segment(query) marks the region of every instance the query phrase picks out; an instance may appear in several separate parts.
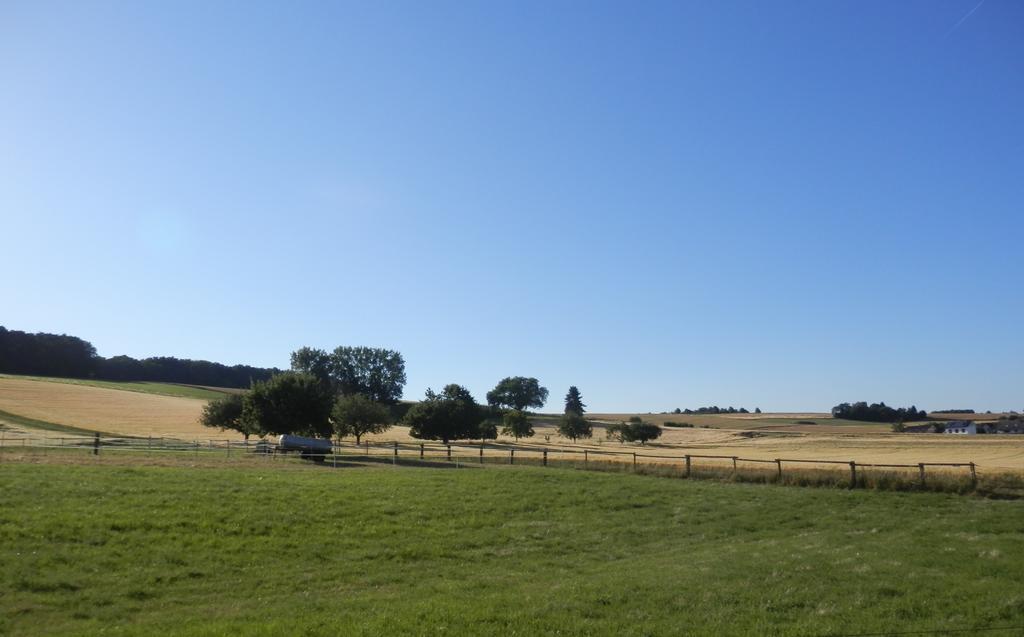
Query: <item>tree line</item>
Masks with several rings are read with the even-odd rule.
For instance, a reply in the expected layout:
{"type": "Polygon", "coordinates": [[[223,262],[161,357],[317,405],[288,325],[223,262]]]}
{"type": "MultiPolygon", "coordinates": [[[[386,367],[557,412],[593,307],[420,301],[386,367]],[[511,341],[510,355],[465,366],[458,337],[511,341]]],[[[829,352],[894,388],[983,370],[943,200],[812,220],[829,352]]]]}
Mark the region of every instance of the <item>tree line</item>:
{"type": "MultiPolygon", "coordinates": [[[[292,369],[265,380],[254,381],[247,393],[227,395],[205,406],[201,421],[206,426],[238,431],[246,437],[289,434],[323,438],[355,438],[357,445],[364,435],[383,432],[398,421],[407,426],[412,437],[427,440],[484,440],[497,438],[499,432],[517,439],[531,437],[535,434],[529,408],[543,408],[550,392],[534,378],[518,376],[504,378],[486,395],[486,404],[478,403],[469,390],[456,383],[447,384],[439,391],[428,388],[423,400],[408,406],[399,405],[406,379],[404,358],[398,351],[379,348],[341,346],[331,351],[304,347],[291,354],[292,369]]],[[[575,440],[592,437],[592,425],[585,419],[585,405],[578,387],[571,386],[565,397],[565,408],[558,427],[560,435],[575,440]]]]}
{"type": "Polygon", "coordinates": [[[883,402],[870,404],[861,401],[853,403],[842,403],[832,408],[831,413],[834,418],[872,422],[897,423],[926,420],[929,415],[923,410],[919,410],[914,406],[907,408],[895,408],[888,406],[883,402]]]}
{"type": "Polygon", "coordinates": [[[248,388],[253,381],[265,380],[282,371],[276,368],[261,368],[244,365],[229,366],[214,362],[170,357],[154,357],[138,359],[123,355],[106,358],[99,356],[92,344],[78,337],[63,334],[31,333],[6,329],[0,325],[0,373],[75,378],[93,378],[102,380],[163,382],[236,388],[248,388]]]}
{"type": "MultiPolygon", "coordinates": [[[[678,414],[737,414],[746,414],[750,413],[746,408],[742,408],[737,409],[733,407],[721,408],[717,406],[701,407],[695,410],[687,408],[683,410],[677,408],[671,413],[678,414]]],[[[756,408],[754,413],[761,414],[760,408],[756,408]]]]}

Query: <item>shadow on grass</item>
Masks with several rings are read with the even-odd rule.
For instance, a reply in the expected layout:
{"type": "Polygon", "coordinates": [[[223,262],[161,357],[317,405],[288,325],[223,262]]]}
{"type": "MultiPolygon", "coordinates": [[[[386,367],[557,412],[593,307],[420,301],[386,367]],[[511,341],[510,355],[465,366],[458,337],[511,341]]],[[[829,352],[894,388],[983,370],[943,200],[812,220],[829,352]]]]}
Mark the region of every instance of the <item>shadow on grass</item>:
{"type": "Polygon", "coordinates": [[[324,458],[323,462],[309,460],[308,465],[324,469],[364,467],[368,465],[379,466],[396,466],[417,468],[452,469],[477,468],[476,466],[461,462],[441,460],[422,460],[398,457],[398,458],[383,456],[338,456],[334,458],[328,456],[324,458]]]}

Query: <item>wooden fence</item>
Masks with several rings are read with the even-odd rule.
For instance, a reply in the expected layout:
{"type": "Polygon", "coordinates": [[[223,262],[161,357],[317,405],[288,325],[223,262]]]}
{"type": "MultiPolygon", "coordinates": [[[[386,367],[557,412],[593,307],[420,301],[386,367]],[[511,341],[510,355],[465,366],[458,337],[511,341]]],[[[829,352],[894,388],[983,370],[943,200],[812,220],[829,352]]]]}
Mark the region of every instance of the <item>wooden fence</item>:
{"type": "MultiPolygon", "coordinates": [[[[334,443],[332,453],[312,456],[307,459],[334,465],[357,460],[403,464],[411,462],[444,462],[459,467],[471,464],[526,464],[587,469],[645,470],[670,469],[683,478],[730,475],[737,476],[753,473],[773,475],[776,481],[782,481],[789,472],[825,471],[848,476],[844,481],[854,488],[863,483],[865,472],[879,470],[914,474],[914,478],[922,487],[927,483],[929,470],[947,472],[958,469],[976,486],[978,478],[977,465],[972,462],[922,462],[910,464],[872,463],[855,461],[794,458],[751,458],[733,455],[714,455],[690,453],[684,448],[672,455],[636,451],[534,446],[496,443],[402,443],[397,442],[334,443]]],[[[272,441],[191,440],[169,437],[130,437],[103,435],[41,435],[23,433],[13,439],[0,429],[0,462],[4,452],[20,449],[44,454],[51,450],[82,451],[98,456],[102,453],[130,452],[148,454],[191,454],[196,458],[243,458],[253,454],[272,460],[290,457],[279,450],[272,441]]]]}

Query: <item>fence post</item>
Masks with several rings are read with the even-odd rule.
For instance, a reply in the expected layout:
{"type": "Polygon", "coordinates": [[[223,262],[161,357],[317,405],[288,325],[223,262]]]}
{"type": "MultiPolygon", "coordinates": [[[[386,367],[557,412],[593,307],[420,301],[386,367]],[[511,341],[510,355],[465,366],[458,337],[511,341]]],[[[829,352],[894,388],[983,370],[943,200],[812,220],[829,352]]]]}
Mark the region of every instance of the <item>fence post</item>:
{"type": "Polygon", "coordinates": [[[775,461],[777,465],[778,475],[778,477],[781,481],[782,475],[782,463],[781,459],[776,459],[775,461]]]}
{"type": "Polygon", "coordinates": [[[733,470],[734,474],[737,470],[737,457],[733,455],[732,460],[733,470]]]}
{"type": "MultiPolygon", "coordinates": [[[[338,449],[336,449],[334,443],[332,442],[331,450],[332,456],[332,468],[337,468],[337,463],[338,449]]],[[[338,443],[338,447],[340,447],[341,442],[339,438],[338,443]]]]}
{"type": "Polygon", "coordinates": [[[919,474],[921,486],[923,487],[925,483],[925,463],[919,463],[919,474]]]}
{"type": "Polygon", "coordinates": [[[194,441],[195,445],[194,453],[194,457],[197,461],[198,457],[198,454],[200,446],[200,442],[198,440],[194,441]]]}
{"type": "Polygon", "coordinates": [[[856,467],[856,461],[850,461],[849,466],[850,464],[851,478],[851,483],[850,488],[852,489],[856,487],[857,480],[856,467]]]}
{"type": "Polygon", "coordinates": [[[423,460],[425,451],[424,450],[424,444],[420,442],[420,460],[423,460]]]}
{"type": "Polygon", "coordinates": [[[93,448],[93,455],[99,455],[100,441],[100,433],[96,432],[94,435],[93,448]]]}
{"type": "Polygon", "coordinates": [[[227,458],[230,458],[230,453],[231,449],[230,444],[230,440],[225,440],[226,448],[226,454],[227,458]]]}
{"type": "Polygon", "coordinates": [[[152,439],[152,435],[148,436],[147,447],[147,455],[151,455],[152,439]]]}
{"type": "Polygon", "coordinates": [[[393,464],[397,464],[397,461],[399,446],[397,441],[394,442],[393,454],[394,460],[393,464]]]}
{"type": "Polygon", "coordinates": [[[633,452],[633,466],[635,472],[637,465],[637,457],[635,452],[633,452]]]}
{"type": "Polygon", "coordinates": [[[482,442],[479,451],[479,463],[482,465],[484,462],[484,445],[482,442]]]}
{"type": "Polygon", "coordinates": [[[509,464],[512,465],[514,464],[514,449],[510,449],[510,459],[509,464]]]}
{"type": "Polygon", "coordinates": [[[691,476],[691,455],[685,455],[685,477],[688,478],[691,476]]]}
{"type": "Polygon", "coordinates": [[[547,466],[548,460],[548,450],[544,448],[543,453],[543,466],[547,466]]]}
{"type": "Polygon", "coordinates": [[[584,452],[584,458],[585,466],[589,465],[588,464],[588,450],[585,449],[584,452]]]}
{"type": "Polygon", "coordinates": [[[974,462],[971,462],[970,465],[972,483],[972,487],[976,487],[977,483],[976,466],[974,462]]]}
{"type": "Polygon", "coordinates": [[[447,449],[447,457],[448,461],[451,461],[452,457],[451,443],[446,445],[447,449]]]}

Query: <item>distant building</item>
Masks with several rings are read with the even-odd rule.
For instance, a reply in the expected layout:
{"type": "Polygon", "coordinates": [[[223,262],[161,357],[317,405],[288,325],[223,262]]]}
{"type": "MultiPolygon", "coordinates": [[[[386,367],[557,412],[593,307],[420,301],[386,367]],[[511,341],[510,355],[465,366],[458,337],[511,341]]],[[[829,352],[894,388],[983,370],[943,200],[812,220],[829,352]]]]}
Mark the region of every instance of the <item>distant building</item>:
{"type": "Polygon", "coordinates": [[[978,425],[978,433],[997,434],[1024,434],[1024,419],[1002,419],[998,421],[986,423],[982,423],[978,425]]]}
{"type": "Polygon", "coordinates": [[[975,423],[972,421],[952,421],[946,424],[945,433],[948,434],[973,435],[978,433],[975,423]]]}

